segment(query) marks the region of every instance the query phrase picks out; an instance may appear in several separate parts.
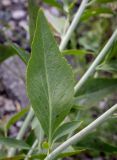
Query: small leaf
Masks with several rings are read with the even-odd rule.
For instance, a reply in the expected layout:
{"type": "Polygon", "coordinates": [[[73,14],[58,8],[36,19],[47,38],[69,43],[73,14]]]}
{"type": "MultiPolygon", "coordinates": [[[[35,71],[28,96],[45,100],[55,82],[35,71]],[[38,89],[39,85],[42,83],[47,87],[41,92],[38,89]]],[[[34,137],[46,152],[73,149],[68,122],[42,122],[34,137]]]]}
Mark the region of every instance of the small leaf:
{"type": "Polygon", "coordinates": [[[104,3],[108,3],[111,2],[109,3],[116,2],[117,0],[96,0],[97,2],[104,3]]]}
{"type": "Polygon", "coordinates": [[[36,22],[39,6],[38,8],[37,0],[28,0],[28,4],[29,18],[29,25],[30,39],[31,44],[32,42],[33,39],[36,26],[36,22]]]}
{"type": "Polygon", "coordinates": [[[90,134],[84,138],[75,145],[78,147],[74,147],[75,149],[82,148],[90,150],[103,151],[103,152],[114,153],[114,152],[117,153],[117,147],[110,144],[104,141],[100,138],[98,138],[98,135],[97,135],[93,133],[94,134],[90,134]]]}
{"type": "Polygon", "coordinates": [[[16,52],[16,53],[22,60],[25,64],[27,64],[30,57],[29,53],[28,53],[16,44],[14,43],[12,43],[10,42],[11,47],[15,50],[13,51],[16,52]]]}
{"type": "Polygon", "coordinates": [[[18,148],[19,150],[19,148],[22,149],[28,149],[31,147],[23,141],[21,140],[17,140],[13,138],[8,138],[0,137],[0,144],[2,145],[6,145],[8,147],[18,148]]]}
{"type": "Polygon", "coordinates": [[[87,106],[84,108],[88,107],[87,108],[91,107],[104,98],[104,97],[113,93],[116,91],[117,91],[117,79],[98,78],[92,79],[94,78],[90,79],[81,87],[81,88],[76,95],[77,97],[75,99],[75,103],[76,107],[75,105],[76,109],[78,104],[78,108],[79,110],[79,106],[87,106]]]}
{"type": "Polygon", "coordinates": [[[72,50],[66,50],[62,51],[62,54],[65,55],[83,55],[88,54],[92,54],[94,53],[89,51],[83,50],[74,50],[70,49],[72,50]]]}
{"type": "Polygon", "coordinates": [[[57,2],[55,1],[57,0],[43,0],[44,2],[52,6],[59,8],[61,8],[61,5],[57,2]]]}
{"type": "Polygon", "coordinates": [[[114,60],[109,62],[103,63],[102,64],[97,66],[96,69],[96,70],[109,72],[112,73],[117,73],[117,60],[114,60]]]}
{"type": "Polygon", "coordinates": [[[8,45],[4,45],[0,44],[0,63],[7,59],[8,58],[14,55],[15,55],[14,49],[12,48],[8,45]]]}
{"type": "Polygon", "coordinates": [[[42,137],[43,133],[42,127],[41,126],[39,122],[37,117],[35,116],[33,119],[31,124],[32,130],[34,130],[35,135],[37,139],[39,139],[40,142],[40,137],[42,137]]]}
{"type": "Polygon", "coordinates": [[[50,142],[52,140],[52,136],[55,130],[64,119],[70,110],[71,108],[71,104],[73,99],[74,91],[73,87],[74,85],[73,77],[71,68],[70,67],[62,56],[53,37],[46,20],[42,12],[43,11],[39,11],[37,21],[37,25],[33,42],[32,47],[32,52],[27,69],[27,87],[28,95],[29,97],[36,115],[40,122],[45,132],[49,137],[50,142]]]}
{"type": "Polygon", "coordinates": [[[92,17],[102,14],[107,14],[112,15],[113,13],[113,11],[109,8],[90,8],[92,9],[87,9],[84,13],[81,18],[82,21],[89,19],[91,17],[92,17]]]}
{"type": "Polygon", "coordinates": [[[9,42],[9,45],[1,45],[0,43],[0,63],[7,59],[8,58],[17,54],[25,63],[26,65],[28,61],[30,56],[29,54],[17,45],[11,42],[9,42]]]}
{"type": "Polygon", "coordinates": [[[54,30],[61,34],[63,33],[63,29],[66,21],[65,18],[66,17],[58,17],[54,15],[53,15],[48,11],[46,11],[44,12],[46,17],[48,18],[48,22],[50,23],[54,30]]]}
{"type": "Polygon", "coordinates": [[[35,140],[37,139],[35,135],[34,130],[31,129],[31,130],[26,139],[26,143],[31,146],[32,146],[35,140]]]}
{"type": "Polygon", "coordinates": [[[15,123],[21,118],[28,112],[29,108],[28,107],[23,109],[22,110],[11,117],[7,123],[5,129],[6,127],[6,132],[11,126],[12,125],[15,123]]]}
{"type": "Polygon", "coordinates": [[[29,160],[33,160],[37,159],[40,160],[44,160],[44,158],[48,155],[44,153],[40,153],[40,154],[31,155],[31,158],[30,156],[29,160]]]}
{"type": "Polygon", "coordinates": [[[0,158],[0,160],[24,160],[25,156],[23,155],[16,155],[18,156],[8,157],[3,156],[3,158],[0,158]]]}
{"type": "Polygon", "coordinates": [[[77,150],[66,152],[64,152],[58,155],[58,158],[64,158],[77,155],[83,152],[85,149],[81,149],[83,150],[77,150]]]}
{"type": "Polygon", "coordinates": [[[77,129],[78,129],[82,122],[77,121],[73,121],[71,122],[65,123],[60,126],[55,132],[53,136],[53,140],[56,141],[60,138],[66,135],[71,133],[77,129]]]}

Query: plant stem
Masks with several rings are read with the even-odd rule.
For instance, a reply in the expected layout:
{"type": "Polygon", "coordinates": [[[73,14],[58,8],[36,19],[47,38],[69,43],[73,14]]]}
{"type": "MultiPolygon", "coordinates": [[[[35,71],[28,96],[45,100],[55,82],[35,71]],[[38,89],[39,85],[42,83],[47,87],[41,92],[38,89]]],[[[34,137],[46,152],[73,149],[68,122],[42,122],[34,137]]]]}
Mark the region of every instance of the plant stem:
{"type": "Polygon", "coordinates": [[[90,1],[87,5],[88,6],[92,5],[95,1],[96,3],[96,0],[94,0],[90,1]]]}
{"type": "MultiPolygon", "coordinates": [[[[22,139],[22,138],[24,135],[27,128],[27,127],[32,119],[34,115],[34,112],[33,112],[32,108],[31,108],[24,122],[23,123],[23,124],[16,138],[17,139],[19,140],[22,139]]],[[[17,149],[11,148],[8,153],[8,155],[9,157],[14,155],[16,151],[16,150],[17,149]]]]}
{"type": "Polygon", "coordinates": [[[31,148],[26,156],[24,160],[28,160],[30,156],[33,152],[35,148],[38,144],[38,139],[36,139],[33,144],[31,148]]]}
{"type": "Polygon", "coordinates": [[[54,158],[61,152],[71,145],[77,142],[87,135],[88,134],[97,127],[105,121],[108,117],[109,116],[116,110],[117,110],[117,104],[116,104],[113,106],[103,114],[94,121],[91,123],[86,127],[76,134],[67,140],[62,144],[56,148],[53,152],[46,157],[45,160],[52,160],[54,158]]]}
{"type": "MultiPolygon", "coordinates": [[[[75,93],[79,92],[78,91],[86,81],[89,77],[94,72],[97,65],[98,65],[105,55],[110,47],[113,43],[113,42],[117,36],[117,29],[112,35],[110,39],[108,41],[105,46],[99,54],[95,60],[89,68],[85,73],[82,78],[78,82],[74,88],[75,93]]],[[[73,134],[71,132],[71,134],[69,136],[73,134]]]]}
{"type": "Polygon", "coordinates": [[[29,124],[32,119],[34,115],[34,113],[32,109],[33,108],[31,108],[24,122],[23,123],[23,124],[17,136],[17,139],[22,139],[22,137],[23,137],[25,132],[27,128],[28,123],[29,124]]]}
{"type": "Polygon", "coordinates": [[[39,138],[35,140],[32,146],[28,152],[24,160],[28,160],[28,159],[33,152],[37,145],[38,145],[38,150],[40,154],[41,152],[41,144],[44,137],[43,129],[42,128],[39,122],[39,130],[40,128],[39,138]]]}
{"type": "Polygon", "coordinates": [[[62,50],[65,48],[70,38],[78,23],[85,8],[87,6],[88,0],[82,0],[81,4],[75,16],[74,17],[74,18],[70,26],[67,31],[60,44],[59,49],[62,50]]]}
{"type": "Polygon", "coordinates": [[[115,39],[116,37],[117,39],[117,28],[110,38],[106,44],[97,57],[89,68],[83,76],[79,81],[74,88],[75,92],[75,93],[79,90],[89,77],[91,75],[94,73],[96,67],[102,60],[107,53],[109,49],[113,43],[115,39]]]}

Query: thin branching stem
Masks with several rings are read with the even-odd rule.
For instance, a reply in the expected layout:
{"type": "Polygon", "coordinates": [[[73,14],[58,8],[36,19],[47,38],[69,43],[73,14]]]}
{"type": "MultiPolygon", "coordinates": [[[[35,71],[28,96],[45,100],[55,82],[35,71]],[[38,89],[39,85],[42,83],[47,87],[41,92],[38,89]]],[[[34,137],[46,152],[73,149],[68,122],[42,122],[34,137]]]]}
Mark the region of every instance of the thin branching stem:
{"type": "Polygon", "coordinates": [[[116,104],[113,106],[103,114],[94,121],[91,123],[86,127],[76,134],[67,140],[62,144],[59,146],[44,159],[46,160],[50,160],[54,159],[57,155],[71,145],[79,141],[93,130],[95,129],[105,121],[116,109],[117,111],[117,104],[116,104]]]}
{"type": "Polygon", "coordinates": [[[107,53],[109,49],[112,45],[117,36],[117,29],[116,29],[108,41],[104,47],[98,55],[97,57],[86,72],[85,73],[81,79],[79,80],[74,89],[76,94],[77,90],[78,91],[87,80],[94,72],[96,67],[102,60],[107,53]]]}
{"type": "Polygon", "coordinates": [[[34,115],[34,113],[31,107],[30,110],[24,122],[23,123],[23,124],[17,136],[17,139],[22,139],[23,135],[24,136],[27,126],[30,122],[32,119],[34,115]]]}
{"type": "MultiPolygon", "coordinates": [[[[22,139],[22,138],[24,135],[26,131],[28,126],[34,115],[34,113],[32,109],[33,108],[31,108],[24,122],[23,123],[22,127],[21,127],[19,132],[16,138],[17,139],[19,140],[22,139]]],[[[9,157],[14,155],[16,151],[16,149],[14,148],[10,148],[9,152],[8,150],[8,155],[9,157]]]]}
{"type": "Polygon", "coordinates": [[[39,134],[38,140],[37,138],[32,145],[32,146],[28,152],[24,160],[28,160],[31,155],[34,151],[38,144],[38,152],[41,153],[41,144],[44,137],[43,129],[42,128],[39,122],[39,126],[38,126],[40,131],[39,134]]]}
{"type": "Polygon", "coordinates": [[[67,31],[60,44],[59,49],[61,50],[65,49],[66,46],[68,42],[71,37],[72,34],[80,20],[81,16],[84,11],[86,6],[87,6],[88,0],[82,0],[81,4],[78,10],[75,15],[73,20],[67,31]]]}
{"type": "Polygon", "coordinates": [[[33,144],[31,148],[26,156],[24,160],[28,160],[30,156],[33,152],[34,151],[36,146],[37,146],[39,142],[38,139],[36,139],[33,144]]]}

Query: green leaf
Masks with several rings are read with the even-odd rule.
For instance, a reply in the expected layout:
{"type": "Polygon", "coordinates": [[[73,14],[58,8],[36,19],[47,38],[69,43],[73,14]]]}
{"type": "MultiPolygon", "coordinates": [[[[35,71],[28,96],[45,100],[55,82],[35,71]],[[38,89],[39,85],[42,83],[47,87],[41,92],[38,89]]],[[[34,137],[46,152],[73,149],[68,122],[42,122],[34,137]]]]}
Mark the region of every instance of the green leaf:
{"type": "Polygon", "coordinates": [[[14,55],[15,55],[14,49],[12,48],[8,45],[4,45],[0,44],[0,63],[7,59],[8,58],[14,55]]]}
{"type": "Polygon", "coordinates": [[[30,39],[31,44],[33,39],[33,38],[36,26],[36,22],[39,6],[38,8],[37,0],[28,0],[28,4],[29,18],[29,25],[30,39]]]}
{"type": "Polygon", "coordinates": [[[102,14],[107,14],[112,15],[113,13],[113,11],[109,8],[90,8],[92,9],[87,9],[84,13],[81,18],[81,20],[84,20],[82,21],[89,19],[91,17],[96,16],[102,14]]]}
{"type": "Polygon", "coordinates": [[[62,54],[65,55],[83,55],[88,54],[92,54],[94,53],[89,51],[83,50],[74,50],[70,49],[72,50],[66,50],[62,51],[62,54]]]}
{"type": "Polygon", "coordinates": [[[78,127],[79,129],[79,125],[80,126],[82,122],[77,121],[73,121],[71,122],[65,123],[60,126],[55,132],[53,136],[53,140],[56,141],[60,138],[66,135],[71,133],[77,129],[78,127]]]}
{"type": "Polygon", "coordinates": [[[34,130],[31,129],[31,130],[26,139],[26,143],[31,146],[32,146],[35,140],[37,139],[35,135],[34,130]]]}
{"type": "Polygon", "coordinates": [[[97,78],[93,79],[94,78],[90,79],[84,84],[76,95],[77,97],[75,99],[75,105],[76,105],[75,107],[76,109],[78,104],[78,108],[79,110],[79,106],[85,106],[85,109],[87,106],[87,108],[91,107],[104,98],[104,97],[113,93],[117,90],[117,79],[113,79],[101,78],[97,78]]]}
{"type": "Polygon", "coordinates": [[[80,153],[84,151],[84,149],[80,150],[73,150],[75,151],[64,152],[58,155],[58,158],[64,158],[69,157],[80,154],[80,153]]]}
{"type": "Polygon", "coordinates": [[[103,63],[102,64],[97,66],[96,69],[97,70],[106,71],[112,73],[117,73],[117,60],[114,60],[109,62],[103,63]]]}
{"type": "Polygon", "coordinates": [[[53,134],[55,130],[64,119],[70,110],[71,108],[71,104],[73,99],[74,91],[73,87],[74,85],[73,77],[71,68],[70,67],[62,56],[53,37],[46,20],[42,12],[43,11],[39,11],[37,21],[37,25],[33,42],[32,47],[32,51],[31,58],[28,65],[27,70],[27,89],[29,98],[31,102],[36,115],[40,122],[47,136],[48,134],[50,142],[52,138],[52,134],[53,134]]]}
{"type": "Polygon", "coordinates": [[[18,156],[8,157],[3,156],[3,158],[0,158],[0,160],[24,160],[25,156],[23,155],[16,155],[18,156]]]}
{"type": "Polygon", "coordinates": [[[48,155],[44,153],[39,153],[41,154],[30,155],[32,156],[28,159],[30,160],[39,159],[40,160],[44,160],[44,158],[48,155]]]}
{"type": "Polygon", "coordinates": [[[54,6],[58,8],[61,8],[61,5],[57,2],[55,1],[57,0],[43,0],[44,2],[52,6],[54,6]]]}
{"type": "Polygon", "coordinates": [[[43,131],[41,126],[36,116],[35,116],[32,121],[31,124],[32,130],[34,130],[35,135],[37,139],[39,139],[40,142],[40,137],[44,137],[41,135],[43,135],[43,131]]]}
{"type": "Polygon", "coordinates": [[[14,53],[15,51],[16,53],[22,60],[25,64],[27,64],[30,57],[29,53],[28,53],[16,44],[15,43],[11,43],[10,41],[10,46],[14,49],[14,53]]]}
{"type": "Polygon", "coordinates": [[[83,148],[91,150],[101,151],[110,153],[117,152],[117,147],[110,144],[106,142],[100,138],[98,138],[98,135],[97,135],[93,133],[94,134],[90,134],[81,140],[81,141],[76,144],[77,147],[75,147],[76,150],[78,146],[78,148],[83,148]]]}
{"type": "Polygon", "coordinates": [[[72,0],[69,5],[68,10],[69,8],[69,12],[73,10],[77,2],[77,0],[72,0]]]}
{"type": "Polygon", "coordinates": [[[21,149],[29,149],[30,148],[28,144],[27,145],[24,141],[20,140],[17,140],[13,138],[8,138],[0,137],[0,144],[2,145],[6,145],[7,147],[11,147],[21,149]]]}
{"type": "Polygon", "coordinates": [[[1,45],[0,43],[0,63],[7,59],[8,58],[17,54],[23,61],[26,65],[28,61],[30,56],[29,53],[28,53],[18,46],[18,45],[11,42],[9,42],[9,45],[1,45]]]}
{"type": "Polygon", "coordinates": [[[22,109],[21,111],[15,114],[11,117],[7,123],[5,129],[6,127],[6,132],[11,126],[12,125],[15,123],[27,113],[29,109],[29,107],[22,109]]]}
{"type": "Polygon", "coordinates": [[[65,17],[59,17],[54,15],[48,11],[45,11],[45,16],[47,17],[48,21],[51,25],[54,30],[60,34],[63,34],[63,32],[66,20],[65,17]]]}
{"type": "Polygon", "coordinates": [[[97,0],[97,2],[104,3],[109,3],[107,2],[113,3],[111,2],[116,2],[117,0],[97,0]]]}

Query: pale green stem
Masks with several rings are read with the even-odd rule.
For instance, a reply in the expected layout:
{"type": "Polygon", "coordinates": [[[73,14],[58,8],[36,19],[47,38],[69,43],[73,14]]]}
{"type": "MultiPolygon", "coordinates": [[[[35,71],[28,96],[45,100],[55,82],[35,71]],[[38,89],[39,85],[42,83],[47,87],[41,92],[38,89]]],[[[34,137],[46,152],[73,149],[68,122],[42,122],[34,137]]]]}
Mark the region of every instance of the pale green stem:
{"type": "Polygon", "coordinates": [[[76,134],[67,140],[62,144],[59,146],[51,153],[44,159],[46,160],[52,160],[54,158],[60,153],[68,147],[73,144],[79,141],[93,130],[95,129],[105,121],[116,109],[117,111],[117,104],[116,104],[113,106],[107,111],[99,117],[94,121],[91,123],[86,127],[76,134]]]}
{"type": "MultiPolygon", "coordinates": [[[[105,46],[94,61],[87,71],[85,73],[82,78],[78,82],[74,88],[75,93],[79,92],[78,91],[86,81],[89,77],[91,75],[92,75],[95,70],[96,67],[107,53],[108,50],[113,43],[113,42],[117,36],[117,29],[112,35],[108,42],[107,42],[105,46]]],[[[72,134],[73,133],[69,134],[72,135],[72,134]]]]}
{"type": "Polygon", "coordinates": [[[71,36],[77,25],[80,20],[81,16],[84,11],[85,7],[87,6],[88,0],[82,0],[81,4],[78,10],[75,15],[73,20],[70,26],[67,31],[60,44],[59,49],[62,50],[65,48],[68,42],[71,37],[71,36]]]}
{"type": "MultiPolygon", "coordinates": [[[[34,115],[34,113],[32,109],[33,108],[31,108],[24,122],[23,123],[21,128],[16,138],[17,139],[19,140],[22,139],[22,138],[24,135],[26,131],[28,126],[34,115]]],[[[16,149],[12,148],[11,148],[8,153],[8,155],[9,157],[14,155],[16,151],[16,149]]]]}
{"type": "MultiPolygon", "coordinates": [[[[78,121],[79,117],[80,111],[78,111],[76,116],[75,121],[78,121]]],[[[72,136],[74,132],[70,132],[70,133],[67,138],[68,139],[72,136]]],[[[82,123],[81,121],[80,123],[82,123]]]]}
{"type": "Polygon", "coordinates": [[[86,5],[89,6],[96,2],[98,0],[93,0],[91,1],[86,5]]]}
{"type": "Polygon", "coordinates": [[[35,148],[38,144],[39,143],[38,139],[36,139],[33,144],[31,148],[26,156],[24,160],[28,160],[30,156],[33,152],[35,148]]]}
{"type": "Polygon", "coordinates": [[[30,156],[33,152],[37,145],[38,145],[39,154],[41,151],[41,143],[43,139],[44,135],[42,128],[39,122],[39,130],[40,128],[39,138],[35,140],[32,146],[26,156],[24,160],[28,160],[30,156]]]}
{"type": "Polygon", "coordinates": [[[79,90],[86,81],[94,72],[97,65],[101,62],[104,57],[108,52],[109,48],[110,48],[114,41],[117,37],[117,28],[110,38],[102,50],[94,61],[89,68],[85,73],[83,76],[76,85],[74,89],[75,91],[75,93],[79,90]]]}
{"type": "Polygon", "coordinates": [[[17,139],[22,139],[24,135],[27,128],[27,126],[30,122],[32,119],[34,115],[34,113],[32,109],[33,108],[31,108],[24,122],[23,123],[23,124],[16,138],[17,139]]]}

